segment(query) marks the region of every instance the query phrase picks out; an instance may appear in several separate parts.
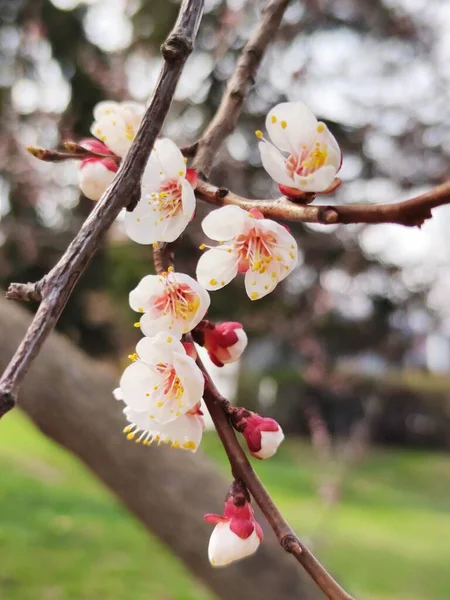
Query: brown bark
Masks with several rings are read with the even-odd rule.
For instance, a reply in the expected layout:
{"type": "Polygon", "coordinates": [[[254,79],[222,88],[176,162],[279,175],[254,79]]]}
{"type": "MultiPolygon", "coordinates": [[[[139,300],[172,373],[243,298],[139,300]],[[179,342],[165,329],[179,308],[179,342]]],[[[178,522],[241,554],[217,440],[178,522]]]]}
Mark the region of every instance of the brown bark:
{"type": "MultiPolygon", "coordinates": [[[[122,431],[125,424],[120,405],[112,398],[111,391],[117,383],[113,375],[86,356],[61,335],[53,333],[25,379],[19,405],[45,434],[75,454],[110,488],[151,533],[167,544],[189,569],[223,600],[251,600],[294,599],[315,600],[323,597],[298,569],[294,561],[280,551],[272,532],[266,530],[267,538],[255,556],[226,569],[213,569],[207,561],[207,545],[212,526],[203,523],[203,513],[220,511],[230,482],[217,473],[217,467],[199,452],[193,455],[163,447],[144,447],[127,441],[122,431]]],[[[19,306],[0,299],[0,322],[3,342],[0,346],[0,370],[5,367],[31,319],[29,313],[19,306]]],[[[2,428],[9,426],[6,418],[1,423],[2,428]]]]}

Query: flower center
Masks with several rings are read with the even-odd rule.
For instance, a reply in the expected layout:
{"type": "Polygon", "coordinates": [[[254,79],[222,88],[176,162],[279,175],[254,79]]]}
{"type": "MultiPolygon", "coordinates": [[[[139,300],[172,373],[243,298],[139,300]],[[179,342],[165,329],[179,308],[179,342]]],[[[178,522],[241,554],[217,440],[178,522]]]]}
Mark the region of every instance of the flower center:
{"type": "Polygon", "coordinates": [[[165,213],[165,218],[169,218],[179,214],[182,210],[182,199],[181,186],[178,181],[171,179],[162,180],[160,187],[160,192],[151,194],[153,201],[157,206],[159,210],[165,213]]]}
{"type": "Polygon", "coordinates": [[[315,142],[311,149],[303,145],[299,154],[292,154],[287,158],[286,167],[290,176],[293,177],[294,173],[301,176],[306,176],[316,171],[325,165],[328,157],[328,151],[326,145],[315,142]]]}
{"type": "Polygon", "coordinates": [[[239,235],[236,239],[236,247],[239,257],[239,271],[243,273],[249,269],[263,273],[267,270],[269,264],[273,261],[275,248],[276,244],[276,240],[272,233],[262,231],[257,228],[252,228],[248,233],[239,235]]]}
{"type": "Polygon", "coordinates": [[[192,319],[196,313],[200,304],[200,300],[198,295],[188,284],[171,281],[166,277],[166,283],[164,293],[153,301],[153,305],[156,311],[165,315],[171,315],[174,320],[182,319],[187,321],[192,319]]]}
{"type": "Polygon", "coordinates": [[[164,375],[164,387],[163,392],[167,399],[172,400],[180,400],[184,393],[184,388],[173,366],[165,363],[157,363],[157,371],[164,375]]]}

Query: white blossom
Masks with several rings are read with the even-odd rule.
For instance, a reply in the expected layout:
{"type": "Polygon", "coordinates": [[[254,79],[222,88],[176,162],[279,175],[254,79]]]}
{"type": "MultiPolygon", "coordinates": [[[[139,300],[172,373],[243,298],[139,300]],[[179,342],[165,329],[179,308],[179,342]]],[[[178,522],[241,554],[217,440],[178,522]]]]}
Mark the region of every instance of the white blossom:
{"type": "Polygon", "coordinates": [[[105,101],[97,104],[94,109],[94,122],[91,128],[91,133],[104,143],[113,152],[120,157],[124,157],[128,151],[135,136],[145,111],[145,106],[134,102],[124,102],[120,103],[109,101],[105,101]]]}
{"type": "Polygon", "coordinates": [[[150,422],[166,424],[187,413],[200,403],[204,389],[204,377],[194,360],[186,354],[184,347],[170,332],[162,332],[152,338],[146,337],[139,341],[136,348],[136,353],[132,358],[136,360],[125,369],[120,381],[120,389],[123,400],[128,407],[134,411],[146,413],[150,422]]]}
{"type": "Polygon", "coordinates": [[[171,335],[179,337],[195,328],[204,317],[210,305],[210,298],[208,293],[198,282],[188,275],[170,271],[159,275],[149,275],[143,278],[135,289],[130,293],[129,300],[132,309],[143,314],[140,320],[140,327],[145,336],[153,336],[162,331],[169,331],[171,335]]]}
{"type": "Polygon", "coordinates": [[[206,235],[212,239],[220,242],[220,245],[209,249],[200,259],[197,266],[197,279],[207,290],[217,290],[229,283],[239,273],[245,273],[245,286],[248,296],[253,300],[261,298],[274,290],[277,284],[289,274],[297,264],[298,252],[296,241],[286,228],[271,220],[262,218],[262,214],[254,210],[248,212],[236,206],[226,206],[211,212],[203,221],[202,228],[206,235]]]}
{"type": "Polygon", "coordinates": [[[111,159],[102,159],[90,158],[82,161],[80,165],[79,174],[79,182],[80,188],[84,195],[88,198],[95,201],[99,200],[107,188],[112,182],[116,173],[118,168],[116,162],[111,159]]]}
{"type": "Polygon", "coordinates": [[[175,144],[170,139],[161,139],[156,142],[143,175],[141,187],[141,197],[135,209],[125,214],[125,229],[128,236],[137,243],[146,244],[161,242],[171,242],[178,238],[187,226],[194,214],[196,202],[193,187],[197,178],[195,171],[186,168],[185,160],[182,154],[175,144]]]}
{"type": "Polygon", "coordinates": [[[342,159],[340,149],[337,142],[324,123],[319,122],[307,106],[300,102],[287,102],[276,105],[268,114],[266,120],[266,128],[273,143],[264,140],[262,132],[257,131],[256,135],[262,140],[259,144],[263,166],[270,176],[283,188],[293,189],[303,192],[324,192],[331,186],[340,167],[342,159]]]}

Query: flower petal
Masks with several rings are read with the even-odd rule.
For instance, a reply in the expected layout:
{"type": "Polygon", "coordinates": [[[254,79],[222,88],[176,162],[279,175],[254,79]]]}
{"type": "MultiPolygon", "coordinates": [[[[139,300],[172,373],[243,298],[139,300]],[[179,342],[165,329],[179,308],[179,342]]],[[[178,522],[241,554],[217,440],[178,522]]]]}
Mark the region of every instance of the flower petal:
{"type": "Polygon", "coordinates": [[[238,270],[238,258],[235,252],[228,252],[228,248],[221,246],[209,250],[202,255],[198,261],[196,273],[198,282],[208,290],[216,290],[221,288],[228,284],[237,274],[238,270]]]}
{"type": "Polygon", "coordinates": [[[148,410],[151,405],[151,396],[154,390],[154,385],[160,385],[161,381],[159,374],[154,372],[143,362],[137,361],[125,369],[120,381],[120,386],[124,402],[133,409],[139,411],[148,410]]]}
{"type": "Polygon", "coordinates": [[[281,150],[291,153],[297,153],[302,145],[310,146],[314,140],[317,130],[317,119],[309,108],[301,102],[287,102],[276,105],[268,114],[266,120],[266,128],[273,143],[281,150]]]}
{"type": "Polygon", "coordinates": [[[226,206],[210,212],[203,220],[202,227],[205,234],[210,238],[217,241],[230,240],[236,237],[245,230],[249,225],[249,221],[250,217],[246,211],[236,206],[226,206]]]}
{"type": "Polygon", "coordinates": [[[286,169],[286,160],[278,149],[268,142],[261,142],[258,144],[261,155],[262,164],[264,168],[273,180],[282,185],[288,186],[292,186],[293,181],[286,169]]]}
{"type": "Polygon", "coordinates": [[[181,400],[183,404],[182,409],[183,414],[201,402],[204,390],[204,377],[196,363],[190,356],[186,355],[183,348],[183,354],[176,352],[173,356],[173,364],[176,372],[184,388],[184,393],[181,400]]]}
{"type": "Polygon", "coordinates": [[[294,173],[295,186],[300,190],[306,192],[321,192],[326,190],[333,183],[337,170],[333,165],[327,165],[306,176],[301,176],[294,173]]]}
{"type": "Polygon", "coordinates": [[[208,548],[208,555],[211,565],[218,567],[224,566],[253,554],[259,547],[260,541],[255,531],[246,539],[242,539],[230,530],[230,522],[221,522],[216,525],[211,535],[208,548]]]}
{"type": "Polygon", "coordinates": [[[190,221],[194,214],[196,206],[196,199],[194,191],[192,187],[188,181],[184,180],[182,182],[182,207],[183,213],[190,221]]]}
{"type": "Polygon", "coordinates": [[[176,145],[169,139],[163,138],[156,141],[154,147],[152,154],[154,154],[157,160],[160,169],[165,177],[177,179],[184,176],[186,172],[186,166],[183,155],[176,145]]]}
{"type": "Polygon", "coordinates": [[[149,301],[153,296],[162,294],[164,292],[165,286],[164,278],[157,275],[146,275],[139,283],[136,288],[131,291],[129,295],[129,302],[130,306],[134,311],[142,313],[150,310],[149,301]]]}
{"type": "Polygon", "coordinates": [[[86,197],[94,201],[99,200],[107,188],[113,180],[115,175],[115,171],[108,169],[106,161],[98,160],[92,160],[86,164],[82,164],[79,173],[79,181],[80,189],[86,197]]]}

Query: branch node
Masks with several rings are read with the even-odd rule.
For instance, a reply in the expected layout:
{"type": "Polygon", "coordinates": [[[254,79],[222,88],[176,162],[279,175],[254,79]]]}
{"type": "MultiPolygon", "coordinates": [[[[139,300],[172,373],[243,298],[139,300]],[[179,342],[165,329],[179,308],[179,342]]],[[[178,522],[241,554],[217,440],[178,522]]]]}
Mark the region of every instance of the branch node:
{"type": "Polygon", "coordinates": [[[42,291],[45,284],[45,277],[39,281],[35,283],[11,283],[6,293],[6,298],[8,299],[19,300],[27,302],[40,302],[42,299],[42,291]]]}
{"type": "Polygon", "coordinates": [[[191,41],[187,39],[182,35],[173,32],[162,45],[161,48],[161,54],[167,63],[172,64],[179,62],[186,58],[193,50],[193,45],[191,41]]]}
{"type": "Polygon", "coordinates": [[[299,541],[294,535],[288,534],[282,538],[281,542],[280,542],[284,550],[289,553],[295,555],[300,555],[303,551],[299,541]]]}
{"type": "Polygon", "coordinates": [[[331,206],[322,206],[324,207],[319,207],[317,215],[317,221],[322,224],[334,224],[339,222],[339,215],[335,208],[331,206]]]}
{"type": "Polygon", "coordinates": [[[215,192],[215,196],[218,200],[222,200],[223,199],[229,194],[229,189],[222,187],[220,188],[218,188],[215,192]]]}
{"type": "Polygon", "coordinates": [[[17,398],[16,400],[16,395],[9,391],[0,392],[0,419],[11,410],[13,409],[16,404],[17,398]]]}

